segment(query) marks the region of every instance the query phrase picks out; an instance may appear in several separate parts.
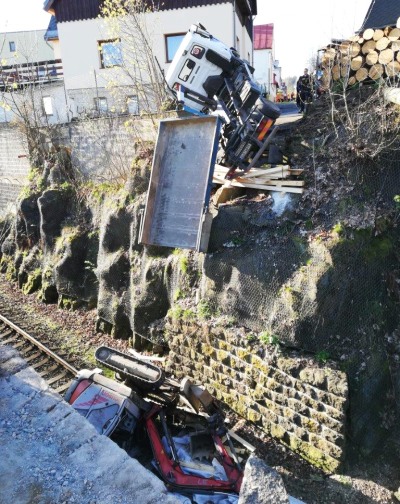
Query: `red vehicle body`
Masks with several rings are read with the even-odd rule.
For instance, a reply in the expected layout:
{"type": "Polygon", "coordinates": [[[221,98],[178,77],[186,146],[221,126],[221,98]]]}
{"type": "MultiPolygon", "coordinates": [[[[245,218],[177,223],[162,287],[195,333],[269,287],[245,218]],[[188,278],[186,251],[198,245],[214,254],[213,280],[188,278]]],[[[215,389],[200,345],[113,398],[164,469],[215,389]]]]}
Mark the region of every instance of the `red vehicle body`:
{"type": "Polygon", "coordinates": [[[190,494],[217,493],[239,494],[243,473],[224,423],[224,418],[214,399],[204,388],[194,385],[187,379],[180,384],[167,379],[158,367],[107,347],[102,347],[95,353],[98,361],[117,372],[120,379],[125,379],[125,384],[105,377],[96,370],[92,371],[84,370],[80,372],[67,392],[65,398],[75,409],[92,423],[98,432],[111,438],[128,451],[136,442],[135,433],[137,429],[143,429],[147,434],[157,472],[168,488],[190,497],[190,494]],[[175,445],[179,437],[173,437],[174,432],[179,434],[181,430],[190,440],[189,461],[181,456],[175,445]],[[179,399],[185,397],[186,408],[182,411],[179,407],[179,399]],[[207,413],[199,415],[200,406],[207,413]],[[228,446],[223,443],[222,437],[227,440],[228,446]],[[221,469],[216,472],[214,464],[221,469]]]}

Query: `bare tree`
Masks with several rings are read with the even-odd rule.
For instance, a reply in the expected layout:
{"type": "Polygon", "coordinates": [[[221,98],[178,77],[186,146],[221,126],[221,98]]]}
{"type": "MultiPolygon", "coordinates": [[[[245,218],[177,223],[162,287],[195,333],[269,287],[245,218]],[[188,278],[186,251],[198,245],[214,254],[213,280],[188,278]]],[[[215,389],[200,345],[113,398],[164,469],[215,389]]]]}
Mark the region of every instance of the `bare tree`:
{"type": "Polygon", "coordinates": [[[48,70],[45,65],[37,65],[37,47],[24,43],[19,43],[19,51],[15,60],[5,58],[1,56],[4,52],[6,38],[4,34],[0,47],[0,106],[4,111],[4,120],[18,127],[22,134],[23,139],[27,141],[29,152],[41,160],[45,158],[48,151],[49,143],[52,145],[60,126],[49,123],[49,117],[45,109],[44,97],[49,94],[45,84],[48,70]],[[46,136],[47,142],[42,141],[46,136]],[[47,131],[44,136],[44,127],[47,131]]]}
{"type": "MultiPolygon", "coordinates": [[[[101,15],[106,20],[110,39],[121,42],[121,59],[117,67],[129,83],[129,87],[135,91],[142,113],[160,113],[164,111],[168,97],[161,70],[154,56],[153,42],[155,33],[156,21],[153,15],[155,8],[152,3],[144,0],[105,0],[102,7],[101,15]]],[[[118,73],[115,73],[117,77],[109,82],[109,88],[115,90],[116,98],[127,99],[119,82],[118,73]]]]}

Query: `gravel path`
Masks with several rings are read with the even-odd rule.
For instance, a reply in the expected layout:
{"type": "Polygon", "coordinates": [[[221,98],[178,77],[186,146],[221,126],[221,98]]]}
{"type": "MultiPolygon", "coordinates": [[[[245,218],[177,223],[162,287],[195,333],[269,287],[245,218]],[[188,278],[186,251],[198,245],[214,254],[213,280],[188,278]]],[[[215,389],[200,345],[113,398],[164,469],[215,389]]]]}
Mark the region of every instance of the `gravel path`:
{"type": "MultiPolygon", "coordinates": [[[[313,468],[303,460],[250,425],[239,419],[233,414],[228,414],[229,418],[236,431],[257,447],[258,454],[264,458],[268,464],[278,470],[282,477],[289,493],[309,504],[339,504],[354,503],[361,504],[384,503],[399,503],[393,494],[400,486],[399,462],[400,458],[399,445],[388,442],[388,450],[383,449],[381,455],[363,458],[357,455],[353,456],[342,474],[328,476],[313,468]],[[391,453],[391,458],[387,457],[384,453],[391,453]]],[[[16,285],[7,283],[0,275],[0,312],[9,318],[39,339],[46,339],[52,342],[66,354],[66,359],[77,368],[86,367],[94,367],[95,363],[93,358],[94,350],[103,344],[115,347],[122,351],[128,348],[128,341],[115,340],[108,336],[95,331],[95,310],[70,312],[59,309],[54,305],[47,305],[37,302],[35,295],[24,296],[16,285]]]]}

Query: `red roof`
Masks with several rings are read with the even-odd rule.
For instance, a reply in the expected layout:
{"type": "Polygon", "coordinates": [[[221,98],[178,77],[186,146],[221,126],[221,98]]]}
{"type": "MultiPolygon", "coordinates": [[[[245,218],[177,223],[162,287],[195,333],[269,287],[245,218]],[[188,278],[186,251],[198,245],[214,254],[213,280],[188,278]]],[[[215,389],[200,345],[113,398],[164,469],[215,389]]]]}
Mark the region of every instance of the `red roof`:
{"type": "Polygon", "coordinates": [[[273,42],[273,38],[274,24],[270,24],[254,26],[254,49],[257,50],[268,49],[272,49],[273,42]]]}

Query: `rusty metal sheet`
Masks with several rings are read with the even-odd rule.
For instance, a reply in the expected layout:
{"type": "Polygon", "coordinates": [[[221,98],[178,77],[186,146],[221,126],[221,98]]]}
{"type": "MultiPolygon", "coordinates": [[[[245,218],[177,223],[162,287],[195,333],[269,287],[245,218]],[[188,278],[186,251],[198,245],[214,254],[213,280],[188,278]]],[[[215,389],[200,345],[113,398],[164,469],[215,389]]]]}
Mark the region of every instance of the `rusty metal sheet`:
{"type": "Polygon", "coordinates": [[[203,251],[207,250],[210,221],[207,211],[214,167],[218,146],[220,123],[218,118],[213,116],[181,118],[160,121],[157,143],[154,154],[151,178],[147,195],[146,207],[142,224],[140,240],[143,244],[154,245],[203,251]]]}

